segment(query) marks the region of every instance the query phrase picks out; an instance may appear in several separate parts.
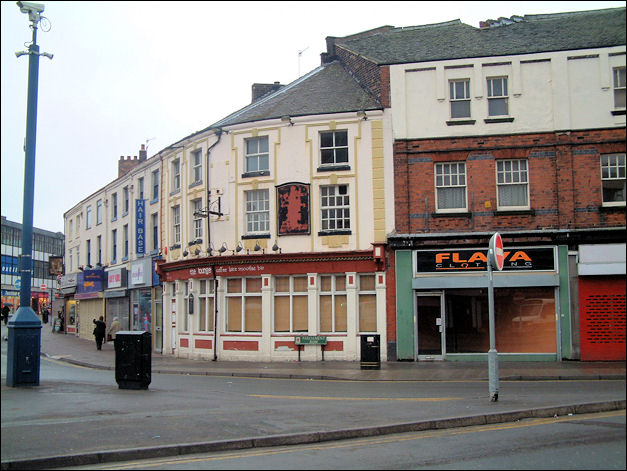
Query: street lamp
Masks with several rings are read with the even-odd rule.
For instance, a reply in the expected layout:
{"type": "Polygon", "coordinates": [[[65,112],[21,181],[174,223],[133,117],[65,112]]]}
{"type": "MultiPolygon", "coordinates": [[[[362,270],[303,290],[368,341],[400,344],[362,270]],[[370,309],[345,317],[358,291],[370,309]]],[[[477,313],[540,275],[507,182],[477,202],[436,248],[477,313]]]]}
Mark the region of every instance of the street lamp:
{"type": "Polygon", "coordinates": [[[22,13],[28,14],[32,33],[32,42],[27,51],[15,53],[18,58],[23,55],[29,55],[26,135],[22,233],[22,252],[20,258],[19,270],[21,278],[20,293],[20,306],[8,327],[7,375],[6,384],[10,387],[39,385],[41,338],[41,322],[31,307],[32,246],[35,162],[39,58],[40,54],[52,59],[52,54],[39,52],[39,47],[36,43],[37,28],[44,8],[44,4],[17,1],[17,4],[22,13]]]}

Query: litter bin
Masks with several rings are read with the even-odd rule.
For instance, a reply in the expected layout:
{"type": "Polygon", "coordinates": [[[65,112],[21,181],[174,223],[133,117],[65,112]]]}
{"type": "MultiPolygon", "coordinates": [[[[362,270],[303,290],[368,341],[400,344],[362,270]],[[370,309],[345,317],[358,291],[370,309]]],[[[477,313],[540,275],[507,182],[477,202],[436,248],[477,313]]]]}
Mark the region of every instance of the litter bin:
{"type": "Polygon", "coordinates": [[[151,381],[151,333],[144,331],[118,331],[114,342],[115,346],[115,377],[120,389],[147,389],[151,381]]]}
{"type": "Polygon", "coordinates": [[[380,334],[367,334],[365,335],[361,335],[361,369],[380,369],[381,364],[380,359],[380,334]]]}

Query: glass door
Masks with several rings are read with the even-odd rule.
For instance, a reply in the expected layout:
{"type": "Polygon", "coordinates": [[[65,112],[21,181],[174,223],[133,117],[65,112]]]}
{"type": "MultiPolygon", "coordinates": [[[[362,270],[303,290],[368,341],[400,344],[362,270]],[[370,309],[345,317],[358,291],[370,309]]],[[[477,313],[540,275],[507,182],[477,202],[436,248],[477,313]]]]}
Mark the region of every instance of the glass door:
{"type": "Polygon", "coordinates": [[[162,330],[163,322],[162,297],[162,291],[161,287],[154,287],[154,317],[154,351],[157,353],[162,353],[163,349],[163,328],[162,330]]]}
{"type": "Polygon", "coordinates": [[[444,292],[424,292],[422,293],[417,293],[416,314],[417,360],[440,360],[444,359],[445,353],[445,337],[444,292]]]}

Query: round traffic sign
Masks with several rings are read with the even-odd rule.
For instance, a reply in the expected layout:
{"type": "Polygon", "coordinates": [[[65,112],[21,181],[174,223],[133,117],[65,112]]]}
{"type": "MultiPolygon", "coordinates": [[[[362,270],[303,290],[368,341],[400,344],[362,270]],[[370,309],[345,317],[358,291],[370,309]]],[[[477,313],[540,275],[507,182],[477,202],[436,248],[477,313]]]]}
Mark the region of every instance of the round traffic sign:
{"type": "Polygon", "coordinates": [[[502,239],[499,233],[495,233],[490,240],[489,246],[492,257],[490,261],[494,267],[500,271],[503,269],[505,256],[502,239]]]}

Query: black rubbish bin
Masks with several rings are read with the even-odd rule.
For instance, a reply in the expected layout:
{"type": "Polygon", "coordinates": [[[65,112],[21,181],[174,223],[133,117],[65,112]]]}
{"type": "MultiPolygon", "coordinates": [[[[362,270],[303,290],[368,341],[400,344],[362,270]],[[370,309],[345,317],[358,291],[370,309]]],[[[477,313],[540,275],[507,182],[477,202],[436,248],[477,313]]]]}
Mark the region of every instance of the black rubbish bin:
{"type": "Polygon", "coordinates": [[[151,333],[144,331],[118,331],[114,340],[115,350],[115,377],[120,389],[147,389],[151,381],[151,333]]]}
{"type": "Polygon", "coordinates": [[[380,369],[381,364],[380,359],[380,334],[365,334],[361,336],[361,369],[380,369]]]}

